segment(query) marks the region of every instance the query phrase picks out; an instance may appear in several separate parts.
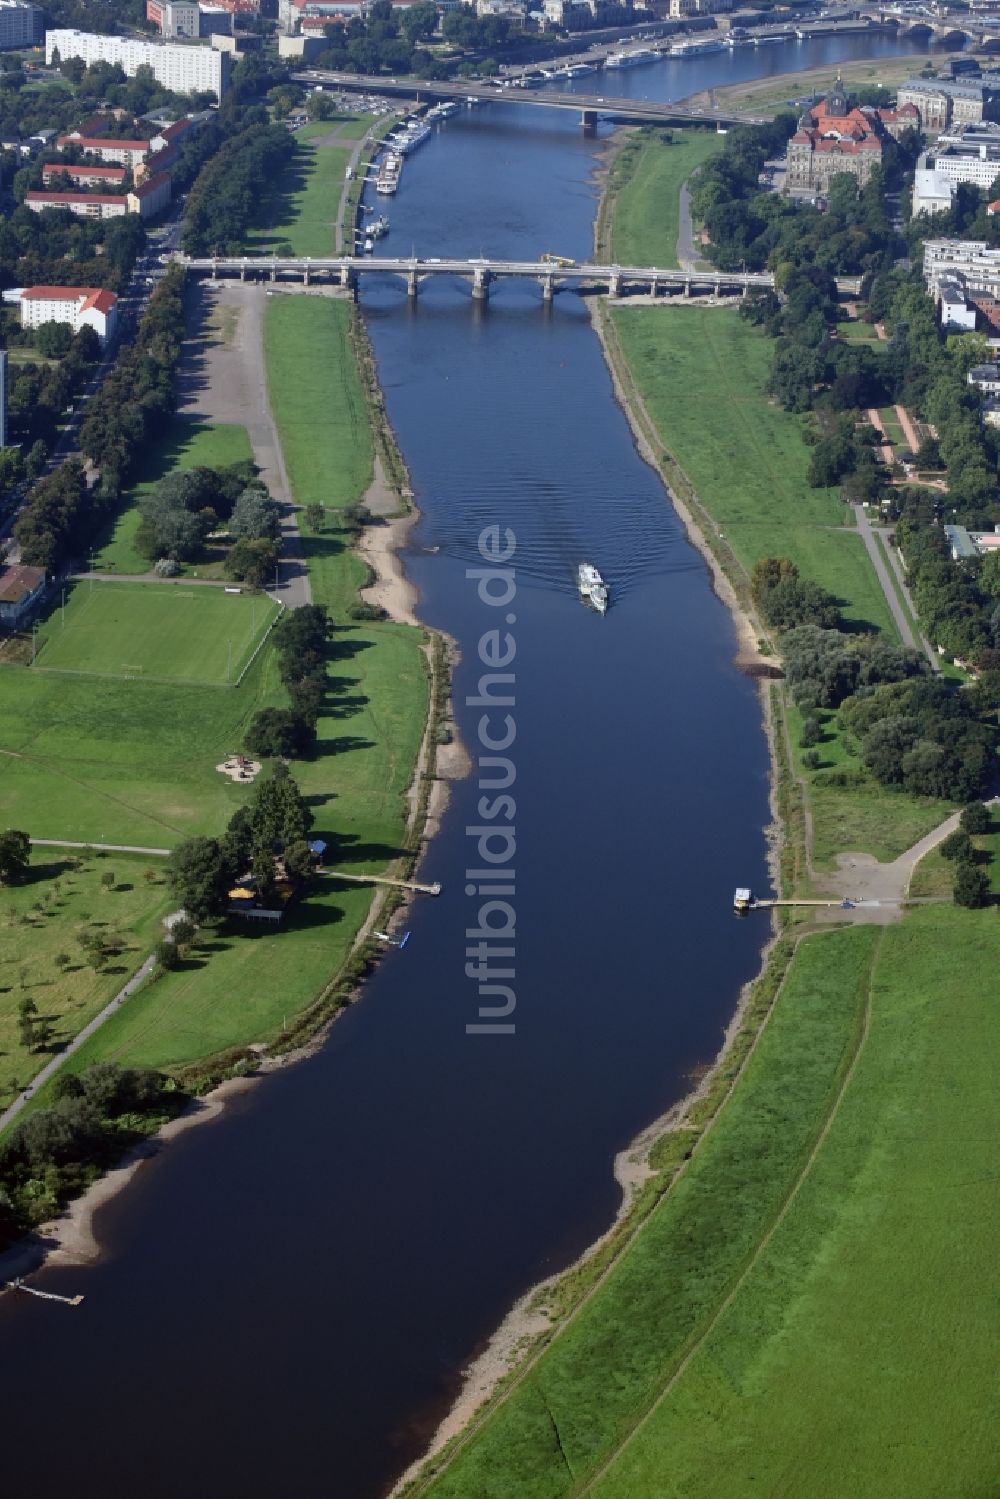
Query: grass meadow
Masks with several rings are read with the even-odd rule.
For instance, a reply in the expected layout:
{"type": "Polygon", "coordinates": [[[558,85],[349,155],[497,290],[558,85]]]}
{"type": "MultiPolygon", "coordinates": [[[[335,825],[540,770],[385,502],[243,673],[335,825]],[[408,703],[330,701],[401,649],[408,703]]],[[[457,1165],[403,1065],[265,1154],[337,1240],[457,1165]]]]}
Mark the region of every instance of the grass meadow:
{"type": "Polygon", "coordinates": [[[612,236],[613,259],[626,265],[676,267],[680,190],[686,179],[705,161],[720,150],[724,139],[709,129],[675,130],[669,142],[660,134],[643,137],[636,144],[638,155],[616,200],[612,236]]]}
{"type": "MultiPolygon", "coordinates": [[[[248,253],[272,253],[279,245],[290,244],[294,255],[321,257],[335,254],[335,231],[339,202],[351,149],[350,143],[343,146],[318,146],[298,132],[299,148],[289,167],[258,215],[258,226],[246,235],[246,246],[248,253]]],[[[323,122],[325,136],[330,135],[336,126],[331,122],[323,122]]]]}
{"type": "Polygon", "coordinates": [[[278,608],[266,595],[228,592],[219,586],[89,581],[78,582],[69,594],[65,608],[54,609],[40,635],[41,646],[33,669],[222,687],[235,683],[277,616],[278,608]]]}
{"type": "Polygon", "coordinates": [[[107,1003],[141,964],[160,935],[160,919],[170,907],[159,862],[118,854],[104,858],[36,847],[26,882],[5,888],[0,896],[0,1110],[49,1061],[54,1050],[67,1041],[107,1003]],[[18,1036],[18,1006],[27,997],[37,1005],[36,1021],[52,1027],[48,1042],[37,1052],[27,1052],[18,1036]],[[88,964],[80,938],[87,931],[106,937],[116,934],[122,941],[122,948],[98,972],[88,964]],[[114,875],[112,889],[103,889],[101,878],[114,875]]]}
{"type": "Polygon", "coordinates": [[[847,616],[860,628],[876,628],[895,638],[891,616],[847,507],[835,490],[812,489],[806,481],[810,452],[803,440],[801,418],[769,402],[766,394],[773,344],[730,310],[701,307],[615,308],[612,313],[624,354],[664,444],[687,475],[748,574],[760,556],[790,556],[804,573],[843,599],[847,616]]]}
{"type": "Polygon", "coordinates": [[[942,906],[915,911],[886,931],[857,927],[808,937],[800,947],[773,1014],[741,1081],[686,1170],[618,1262],[616,1269],[437,1481],[420,1490],[435,1495],[550,1499],[577,1492],[613,1499],[742,1499],[749,1493],[892,1499],[928,1493],[955,1499],[992,1491],[1000,1394],[990,1368],[1000,1326],[1000,1270],[990,1242],[996,1211],[997,1029],[991,979],[1000,955],[997,915],[942,906]]]}

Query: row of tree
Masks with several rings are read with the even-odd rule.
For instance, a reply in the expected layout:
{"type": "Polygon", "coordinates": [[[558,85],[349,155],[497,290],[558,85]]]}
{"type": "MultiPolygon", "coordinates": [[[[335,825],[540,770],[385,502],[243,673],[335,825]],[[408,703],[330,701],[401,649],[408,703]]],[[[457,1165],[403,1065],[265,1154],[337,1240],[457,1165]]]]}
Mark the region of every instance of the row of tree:
{"type": "Polygon", "coordinates": [[[101,471],[101,497],[109,504],[116,502],[125,482],[134,470],[143,449],[165,429],[176,406],[175,377],[185,331],[182,270],[171,268],[152,295],[131,345],[122,350],[113,369],[90,402],[80,435],[81,448],[101,471]]]}
{"type": "Polygon", "coordinates": [[[315,742],[317,724],[327,690],[327,660],[333,627],[325,606],[308,605],[284,614],[273,634],[281,678],[290,698],[290,708],[266,708],[257,713],[248,727],[244,742],[249,752],[267,757],[295,757],[307,752],[315,742]]]}
{"type": "Polygon", "coordinates": [[[251,124],[230,138],[202,168],[189,194],[185,211],[183,246],[188,254],[236,253],[242,248],[245,234],[259,212],[261,200],[288,165],[296,149],[296,144],[286,129],[279,125],[251,124]]]}

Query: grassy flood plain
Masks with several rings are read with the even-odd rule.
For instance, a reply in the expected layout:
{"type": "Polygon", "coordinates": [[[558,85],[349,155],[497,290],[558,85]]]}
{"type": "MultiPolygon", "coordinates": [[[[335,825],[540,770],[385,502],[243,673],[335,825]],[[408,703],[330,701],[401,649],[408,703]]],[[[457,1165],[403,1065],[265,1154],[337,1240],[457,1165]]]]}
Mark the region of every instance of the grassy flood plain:
{"type": "MultiPolygon", "coordinates": [[[[288,298],[269,301],[265,331],[267,373],[294,497],[301,506],[316,502],[332,509],[320,532],[304,534],[314,601],[328,604],[338,626],[328,702],[319,722],[317,752],[293,768],[316,818],[314,833],[338,847],[338,863],[361,872],[382,870],[407,845],[407,795],[428,710],[429,685],[422,632],[390,622],[347,623],[346,612],[367,575],[334,511],[362,498],[373,471],[371,428],[352,339],[352,309],[344,302],[288,298]]],[[[185,835],[220,832],[245,793],[213,769],[241,741],[246,722],[259,707],[286,702],[272,649],[265,647],[238,689],[79,677],[67,672],[4,671],[5,711],[0,728],[0,778],[11,822],[39,836],[172,847],[185,835]]],[[[196,1072],[206,1058],[257,1042],[275,1043],[321,995],[346,963],[372,899],[372,890],[324,881],[277,933],[231,924],[206,933],[180,968],[143,987],[66,1065],[74,1072],[102,1059],[196,1072]]],[[[174,466],[234,461],[250,454],[245,429],[178,420],[145,469],[143,482],[154,483],[174,466]]],[[[67,922],[51,919],[52,940],[71,941],[67,922]]],[[[47,1087],[33,1101],[43,1106],[52,1091],[47,1087]]],[[[0,965],[5,934],[0,925],[0,965]]]]}
{"type": "Polygon", "coordinates": [[[110,1000],[142,962],[161,934],[160,920],[170,906],[159,862],[118,854],[101,857],[36,848],[29,881],[5,888],[0,897],[0,1109],[4,1108],[39,1069],[110,1000]],[[18,1040],[18,1006],[27,997],[37,1006],[36,1022],[51,1026],[51,1035],[43,1050],[28,1054],[18,1040]],[[97,972],[87,962],[79,937],[88,931],[107,937],[116,933],[123,941],[123,948],[97,972]],[[113,874],[114,886],[106,891],[100,879],[113,874]]]}
{"type": "Polygon", "coordinates": [[[640,132],[626,143],[610,168],[609,191],[613,194],[620,183],[622,190],[615,203],[612,232],[613,261],[624,265],[676,267],[681,186],[701,164],[719,151],[725,139],[709,129],[673,130],[668,138],[659,133],[640,132]]]}
{"type": "Polygon", "coordinates": [[[997,1114],[991,1082],[999,1043],[992,998],[981,977],[1000,959],[1000,927],[992,910],[972,914],[946,906],[919,910],[886,931],[853,927],[803,939],[768,1025],[741,1080],[679,1180],[639,1231],[606,1280],[437,1480],[419,1488],[435,1496],[538,1499],[588,1492],[609,1499],[739,1499],[751,1492],[887,1499],[988,1492],[995,1466],[999,1396],[988,1365],[1000,1330],[998,1268],[989,1246],[997,1193],[990,1161],[997,1114]]]}

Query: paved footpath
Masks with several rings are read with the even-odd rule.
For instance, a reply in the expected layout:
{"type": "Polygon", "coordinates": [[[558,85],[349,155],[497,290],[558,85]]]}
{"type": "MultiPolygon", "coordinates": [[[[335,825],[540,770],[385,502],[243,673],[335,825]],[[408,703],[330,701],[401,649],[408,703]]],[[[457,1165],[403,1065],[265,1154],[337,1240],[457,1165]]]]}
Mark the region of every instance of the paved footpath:
{"type": "Polygon", "coordinates": [[[171,849],[126,845],[121,845],[97,842],[78,842],[62,839],[49,839],[31,838],[30,843],[34,846],[61,848],[88,849],[113,852],[132,853],[160,857],[170,857],[171,849]]]}
{"type": "Polygon", "coordinates": [[[152,971],[156,964],[156,956],[150,955],[133,976],[104,1008],[36,1074],[32,1081],[0,1116],[0,1133],[4,1130],[20,1113],[36,1091],[61,1068],[65,1061],[89,1039],[136,989],[152,971]]]}

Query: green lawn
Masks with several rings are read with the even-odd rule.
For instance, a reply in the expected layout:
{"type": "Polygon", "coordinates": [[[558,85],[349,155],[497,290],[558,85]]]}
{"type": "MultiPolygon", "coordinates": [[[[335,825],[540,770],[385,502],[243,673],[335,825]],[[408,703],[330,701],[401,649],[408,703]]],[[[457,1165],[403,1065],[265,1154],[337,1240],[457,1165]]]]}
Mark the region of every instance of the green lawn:
{"type": "Polygon", "coordinates": [[[744,1499],[747,1494],[892,1499],[932,1494],[953,1499],[994,1492],[1000,1396],[992,1365],[1000,1329],[1000,1275],[995,1253],[998,1020],[991,979],[1000,958],[1000,927],[992,910],[971,914],[946,905],[915,912],[883,933],[860,927],[807,938],[744,1078],[684,1174],[625,1253],[611,1276],[429,1492],[458,1499],[546,1499],[586,1492],[608,1499],[744,1499]],[[686,1352],[691,1360],[668,1388],[686,1352]]]}
{"type": "Polygon", "coordinates": [[[155,881],[144,878],[150,862],[125,855],[83,858],[80,862],[56,849],[34,849],[27,882],[6,887],[0,898],[0,1110],[51,1058],[53,1049],[65,1043],[107,1003],[144,959],[161,932],[159,921],[170,905],[158,867],[155,881]],[[51,1025],[52,1034],[42,1051],[28,1052],[20,1043],[17,1021],[19,1004],[26,996],[37,1006],[37,1020],[51,1025]],[[79,937],[87,929],[106,936],[113,932],[124,938],[124,949],[97,972],[86,961],[79,937]],[[110,872],[116,877],[113,890],[105,891],[99,881],[110,872]]]}
{"type": "Polygon", "coordinates": [[[34,669],[215,686],[234,685],[278,613],[277,606],[264,595],[227,592],[224,588],[161,583],[95,582],[91,580],[72,585],[65,609],[55,609],[40,634],[41,645],[34,669]]]}
{"type": "Polygon", "coordinates": [[[211,424],[196,418],[177,418],[165,436],[150,447],[143,463],[138,481],[127,497],[123,508],[95,552],[94,565],[97,570],[126,575],[149,572],[150,560],[137,551],[134,540],[141,518],[138,506],[138,499],[173,469],[202,466],[223,467],[253,458],[248,434],[244,426],[211,424]]]}
{"type": "MultiPolygon", "coordinates": [[[[339,203],[351,147],[317,146],[304,142],[278,185],[257,216],[259,227],[250,231],[246,238],[248,252],[265,254],[284,242],[291,244],[294,255],[322,257],[334,254],[334,231],[339,203]]],[[[325,122],[327,135],[335,127],[329,122],[325,122]]]]}
{"type": "Polygon", "coordinates": [[[189,834],[214,832],[224,826],[246,793],[216,771],[214,766],[242,744],[246,725],[258,708],[285,702],[272,652],[265,650],[236,690],[206,691],[205,686],[168,685],[4,667],[1,677],[4,710],[0,717],[0,794],[6,822],[39,837],[170,847],[189,834]]]}
{"type": "Polygon", "coordinates": [[[849,512],[834,490],[812,489],[806,481],[810,452],[803,440],[801,419],[768,401],[766,387],[774,345],[730,310],[665,307],[661,308],[615,308],[612,312],[625,356],[667,450],[676,457],[748,574],[760,556],[790,556],[807,576],[824,585],[844,601],[848,618],[895,635],[887,606],[849,512]]]}
{"type": "Polygon", "coordinates": [[[626,170],[627,180],[616,200],[612,242],[614,258],[619,264],[676,268],[680,189],[683,183],[702,163],[721,149],[724,139],[710,129],[673,131],[670,142],[658,134],[644,137],[634,147],[638,153],[633,163],[619,163],[626,170]]]}
{"type": "Polygon", "coordinates": [[[671,1393],[592,1492],[604,1499],[742,1499],[747,1493],[809,1495],[814,1499],[908,1499],[915,1494],[957,1499],[995,1492],[1000,1394],[995,1376],[1000,1280],[995,1252],[998,1022],[990,978],[1000,958],[997,912],[968,913],[946,906],[916,912],[886,934],[875,975],[871,1029],[855,1075],[826,1142],[791,1211],[740,1292],[671,1393]]]}
{"type": "MultiPolygon", "coordinates": [[[[362,498],[373,475],[373,444],[365,399],[349,334],[353,309],[346,301],[305,298],[271,298],[266,309],[264,340],[270,396],[292,490],[300,505],[318,504],[334,511],[362,498]]],[[[342,617],[364,580],[366,570],[354,554],[345,550],[346,537],[332,519],[321,534],[303,536],[314,588],[333,609],[336,617],[342,617]]]]}
{"type": "Polygon", "coordinates": [[[796,772],[808,783],[813,833],[813,863],[818,870],[833,870],[837,855],[847,850],[864,850],[883,862],[893,861],[941,823],[954,809],[953,804],[937,798],[917,796],[884,787],[868,777],[861,761],[844,742],[835,712],[820,713],[824,736],[816,748],[822,760],[817,771],[804,768],[799,740],[803,715],[791,704],[787,711],[796,772]],[[837,778],[845,775],[850,778],[846,785],[837,784],[837,778]]]}

